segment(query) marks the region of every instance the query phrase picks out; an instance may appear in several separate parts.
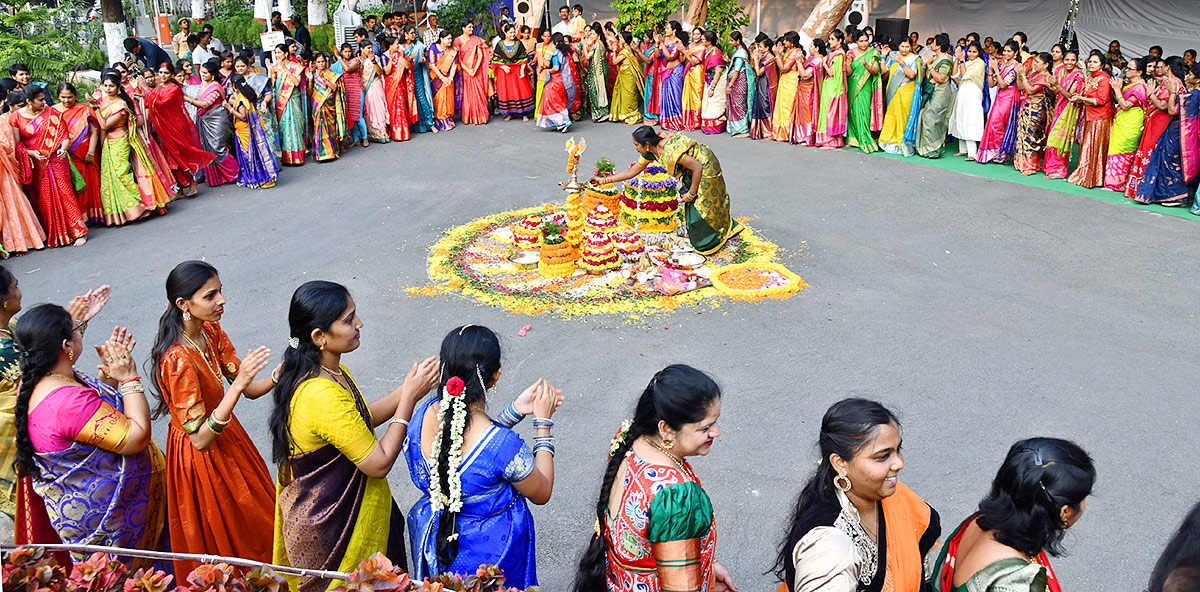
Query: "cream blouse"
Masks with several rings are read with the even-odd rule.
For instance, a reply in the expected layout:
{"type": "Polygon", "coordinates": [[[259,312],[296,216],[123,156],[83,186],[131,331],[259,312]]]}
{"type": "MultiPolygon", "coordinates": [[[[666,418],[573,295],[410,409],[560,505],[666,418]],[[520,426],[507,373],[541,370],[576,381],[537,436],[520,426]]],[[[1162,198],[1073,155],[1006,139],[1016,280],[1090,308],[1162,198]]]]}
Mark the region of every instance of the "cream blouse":
{"type": "Polygon", "coordinates": [[[862,525],[858,511],[843,493],[838,490],[837,495],[841,510],[832,526],[816,526],[799,540],[793,549],[792,556],[795,569],[794,592],[855,592],[860,584],[869,586],[878,569],[878,545],[871,538],[862,525]]]}

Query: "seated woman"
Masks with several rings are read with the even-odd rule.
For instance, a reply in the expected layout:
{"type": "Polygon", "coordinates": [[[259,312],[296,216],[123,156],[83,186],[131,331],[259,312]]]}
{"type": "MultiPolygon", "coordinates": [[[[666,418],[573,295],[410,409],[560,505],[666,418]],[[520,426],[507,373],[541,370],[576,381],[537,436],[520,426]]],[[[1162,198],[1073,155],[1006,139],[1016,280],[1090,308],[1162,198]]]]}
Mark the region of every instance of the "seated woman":
{"type": "MultiPolygon", "coordinates": [[[[76,371],[73,365],[83,352],[81,325],[63,307],[44,303],[26,312],[15,326],[15,340],[22,353],[21,382],[16,405],[16,466],[22,476],[31,476],[34,490],[44,501],[51,525],[64,543],[74,545],[92,544],[151,550],[162,550],[167,537],[164,528],[166,492],[163,455],[151,440],[150,410],[130,352],[133,339],[123,328],[118,328],[104,345],[96,348],[101,358],[99,381],[76,371]]],[[[149,560],[132,560],[129,564],[132,569],[150,566],[149,560]]],[[[74,560],[82,561],[87,553],[73,553],[74,560]]]]}
{"type": "Polygon", "coordinates": [[[925,588],[924,559],[941,534],[939,514],[897,478],[904,465],[899,424],[893,413],[875,401],[851,397],[833,404],[823,417],[819,439],[821,459],[816,473],[803,488],[796,503],[786,537],[780,545],[774,570],[783,582],[777,589],[782,592],[840,592],[893,590],[897,592],[917,592],[925,588]]]}
{"type": "MultiPolygon", "coordinates": [[[[436,384],[438,367],[433,357],[413,365],[402,386],[368,405],[340,358],[360,346],[359,331],[363,325],[347,288],[333,282],[311,281],[300,286],[292,296],[289,312],[290,338],[274,393],[275,406],[270,419],[273,458],[279,465],[275,511],[273,563],[292,567],[350,572],[365,558],[381,552],[396,565],[408,570],[404,543],[404,516],[394,502],[386,477],[401,451],[413,406],[436,384]],[[374,429],[386,423],[386,432],[376,441],[374,429]]],[[[337,587],[340,581],[308,576],[289,580],[294,590],[313,592],[337,587]]]]}
{"type": "Polygon", "coordinates": [[[695,250],[706,255],[719,251],[727,241],[741,231],[741,225],[730,217],[730,203],[719,161],[710,149],[681,133],[663,138],[651,126],[641,126],[633,132],[634,145],[642,157],[624,172],[609,176],[592,178],[591,183],[606,184],[633,178],[642,172],[650,162],[657,161],[673,176],[679,178],[686,189],[679,201],[684,204],[687,234],[695,250]]]}
{"type": "Polygon", "coordinates": [[[500,566],[510,584],[522,589],[537,585],[534,521],[525,500],[542,506],[550,500],[554,479],[552,416],[563,399],[550,383],[539,378],[496,421],[486,414],[487,392],[495,386],[501,374],[501,352],[497,335],[485,327],[470,325],[452,330],[442,341],[440,357],[442,372],[439,393],[423,403],[414,411],[412,426],[404,446],[412,481],[423,494],[410,511],[408,519],[412,542],[414,580],[418,581],[447,571],[469,577],[482,563],[500,566]],[[532,449],[512,429],[527,413],[534,413],[535,443],[532,449]]]}
{"type": "Polygon", "coordinates": [[[574,585],[575,591],[634,590],[657,592],[664,590],[706,590],[721,592],[737,589],[727,569],[715,560],[717,532],[712,504],[686,457],[707,455],[720,431],[717,424],[721,409],[720,388],[707,374],[686,365],[670,365],[656,374],[638,399],[633,418],[622,425],[610,446],[610,454],[596,507],[596,533],[581,558],[574,585]]]}
{"type": "Polygon", "coordinates": [[[1016,591],[1043,592],[1060,589],[1046,554],[1058,556],[1063,552],[1062,542],[1068,528],[1077,522],[1084,510],[1086,497],[1091,493],[1097,473],[1089,455],[1074,443],[1056,438],[1032,438],[1016,442],[1010,449],[992,485],[990,493],[980,502],[978,510],[959,526],[945,543],[933,569],[932,578],[935,592],[1002,592],[1016,591]]]}

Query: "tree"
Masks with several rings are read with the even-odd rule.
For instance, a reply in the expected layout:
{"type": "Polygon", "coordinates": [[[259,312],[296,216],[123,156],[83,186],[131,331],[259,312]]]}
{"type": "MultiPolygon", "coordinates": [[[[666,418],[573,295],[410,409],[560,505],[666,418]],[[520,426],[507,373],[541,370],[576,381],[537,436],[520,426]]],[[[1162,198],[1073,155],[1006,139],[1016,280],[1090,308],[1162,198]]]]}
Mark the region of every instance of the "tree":
{"type": "Polygon", "coordinates": [[[618,15],[618,23],[621,29],[626,25],[632,25],[634,36],[640,36],[646,31],[660,26],[668,20],[671,14],[678,10],[682,5],[681,0],[610,0],[610,6],[618,15]]]}
{"type": "Polygon", "coordinates": [[[50,82],[64,80],[63,74],[88,60],[84,45],[77,35],[80,6],[66,0],[57,8],[49,8],[42,4],[29,5],[23,0],[0,0],[0,64],[7,65],[18,62],[28,65],[38,80],[50,82]]]}
{"type": "Polygon", "coordinates": [[[852,4],[854,0],[819,0],[802,27],[800,33],[809,39],[819,38],[824,39],[836,28],[852,4]]]}
{"type": "Polygon", "coordinates": [[[125,14],[122,0],[101,0],[102,20],[104,24],[104,33],[106,49],[109,64],[124,60],[124,53],[123,42],[126,37],[125,14]]]}

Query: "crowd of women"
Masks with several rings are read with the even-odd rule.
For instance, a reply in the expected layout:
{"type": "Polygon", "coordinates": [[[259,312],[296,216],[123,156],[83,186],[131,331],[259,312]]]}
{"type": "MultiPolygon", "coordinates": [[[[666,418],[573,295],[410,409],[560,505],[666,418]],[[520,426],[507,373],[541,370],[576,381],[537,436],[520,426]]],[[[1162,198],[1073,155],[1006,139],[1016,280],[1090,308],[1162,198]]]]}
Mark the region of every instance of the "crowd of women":
{"type": "MultiPolygon", "coordinates": [[[[109,298],[107,285],[62,306],[42,303],[21,314],[23,294],[14,275],[0,266],[0,317],[1,409],[0,435],[18,445],[3,458],[1,510],[16,515],[18,544],[90,544],[239,557],[293,567],[350,572],[365,557],[381,552],[418,579],[445,572],[472,574],[481,563],[499,565],[510,584],[522,588],[538,583],[534,523],[527,503],[546,504],[555,486],[553,416],[564,399],[551,383],[539,378],[494,418],[486,411],[503,374],[498,336],[482,325],[457,326],[444,337],[438,355],[414,363],[400,387],[369,402],[343,359],[359,348],[363,318],[346,287],[326,281],[307,281],[292,294],[287,321],[289,340],[281,362],[265,374],[271,352],[259,346],[241,356],[220,326],[226,301],[218,271],[208,263],[187,260],[166,277],[166,305],[141,378],[133,359],[134,337],[119,326],[95,349],[100,361],[95,377],[82,371],[84,330],[109,298]],[[234,411],[241,399],[271,394],[274,405],[267,425],[278,476],[275,483],[234,411]],[[406,513],[397,508],[386,476],[401,456],[421,497],[406,513]],[[161,414],[170,416],[165,455],[151,439],[152,420],[161,414]],[[530,442],[515,430],[531,414],[530,442]]],[[[940,514],[897,478],[905,466],[900,422],[892,411],[875,401],[851,397],[831,405],[820,422],[818,467],[802,488],[780,539],[774,566],[782,592],[844,591],[953,592],[1060,591],[1049,559],[1063,553],[1065,533],[1080,520],[1098,474],[1091,457],[1075,443],[1057,438],[1030,438],[1013,443],[978,508],[953,529],[943,528],[940,514]]],[[[708,455],[720,435],[721,390],[711,376],[686,365],[671,365],[654,374],[612,440],[594,506],[595,524],[575,575],[576,592],[687,590],[737,591],[732,575],[717,559],[717,513],[688,457],[708,455]]],[[[1190,592],[1200,589],[1200,505],[1188,517],[1153,571],[1149,592],[1190,592]]],[[[315,574],[290,580],[296,590],[319,592],[340,583],[315,574]]],[[[183,577],[197,565],[183,558],[161,568],[183,577]]]]}

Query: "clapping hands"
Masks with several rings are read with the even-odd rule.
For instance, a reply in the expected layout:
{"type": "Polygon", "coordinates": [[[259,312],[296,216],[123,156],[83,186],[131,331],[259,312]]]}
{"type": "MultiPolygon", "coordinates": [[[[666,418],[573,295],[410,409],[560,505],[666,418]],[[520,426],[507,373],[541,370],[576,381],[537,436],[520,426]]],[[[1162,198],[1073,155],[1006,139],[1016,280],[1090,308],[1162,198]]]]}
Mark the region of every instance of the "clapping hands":
{"type": "Polygon", "coordinates": [[[549,419],[565,400],[561,395],[561,390],[555,389],[553,385],[540,377],[535,383],[523,391],[513,403],[514,409],[523,416],[532,414],[537,418],[549,419]]]}

